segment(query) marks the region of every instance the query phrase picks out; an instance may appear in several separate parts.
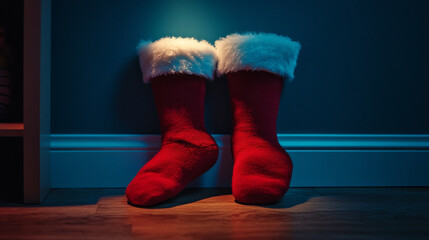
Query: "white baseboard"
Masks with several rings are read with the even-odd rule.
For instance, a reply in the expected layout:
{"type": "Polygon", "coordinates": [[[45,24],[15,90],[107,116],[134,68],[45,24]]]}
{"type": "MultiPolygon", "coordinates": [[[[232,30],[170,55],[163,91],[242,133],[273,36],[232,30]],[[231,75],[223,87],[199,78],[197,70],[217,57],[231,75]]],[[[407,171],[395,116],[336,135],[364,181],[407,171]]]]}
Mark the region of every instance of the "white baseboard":
{"type": "MultiPolygon", "coordinates": [[[[385,186],[429,186],[429,135],[359,135],[309,134],[279,134],[279,143],[289,152],[294,164],[291,187],[332,187],[385,186]]],[[[51,138],[51,188],[60,188],[126,187],[137,172],[159,149],[161,139],[159,135],[135,135],[53,134],[51,138]]],[[[230,143],[229,135],[213,135],[220,148],[219,159],[213,168],[189,185],[192,187],[230,187],[233,162],[229,147],[230,143]]]]}

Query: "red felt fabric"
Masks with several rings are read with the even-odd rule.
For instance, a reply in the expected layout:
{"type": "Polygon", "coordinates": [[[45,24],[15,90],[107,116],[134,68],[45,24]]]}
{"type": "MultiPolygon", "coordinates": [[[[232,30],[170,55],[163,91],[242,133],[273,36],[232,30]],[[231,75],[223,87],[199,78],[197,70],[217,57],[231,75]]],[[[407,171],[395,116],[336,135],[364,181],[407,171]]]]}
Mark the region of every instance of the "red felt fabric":
{"type": "Polygon", "coordinates": [[[147,163],[142,168],[128,186],[126,190],[126,195],[130,204],[138,206],[150,206],[164,201],[176,195],[190,182],[211,168],[216,162],[218,155],[218,147],[215,141],[205,130],[204,119],[205,78],[196,75],[180,74],[172,74],[153,78],[151,82],[157,110],[161,127],[162,139],[162,145],[160,151],[147,163]]]}
{"type": "Polygon", "coordinates": [[[280,145],[277,138],[276,123],[282,89],[284,81],[280,76],[264,71],[238,71],[227,75],[234,120],[234,124],[232,136],[232,147],[234,162],[232,185],[233,194],[237,202],[249,204],[272,204],[277,202],[281,199],[288,189],[292,173],[292,162],[289,156],[286,152],[280,145]]]}

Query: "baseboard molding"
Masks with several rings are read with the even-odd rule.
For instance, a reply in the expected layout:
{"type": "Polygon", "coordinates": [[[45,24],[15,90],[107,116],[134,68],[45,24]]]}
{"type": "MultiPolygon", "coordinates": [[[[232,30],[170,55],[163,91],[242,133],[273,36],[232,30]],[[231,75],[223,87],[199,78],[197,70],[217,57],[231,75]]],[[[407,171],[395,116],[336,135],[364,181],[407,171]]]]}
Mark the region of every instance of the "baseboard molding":
{"type": "MultiPolygon", "coordinates": [[[[429,135],[365,135],[349,134],[345,135],[333,134],[278,134],[279,142],[289,153],[294,163],[294,169],[291,186],[296,187],[324,187],[411,186],[429,186],[429,175],[427,171],[429,167],[429,135]]],[[[161,140],[160,135],[57,134],[53,134],[51,138],[51,187],[58,188],[126,187],[137,172],[159,149],[161,140]]],[[[230,150],[230,139],[228,135],[213,135],[220,148],[219,159],[213,168],[189,185],[193,187],[229,187],[232,173],[233,162],[230,150]]]]}

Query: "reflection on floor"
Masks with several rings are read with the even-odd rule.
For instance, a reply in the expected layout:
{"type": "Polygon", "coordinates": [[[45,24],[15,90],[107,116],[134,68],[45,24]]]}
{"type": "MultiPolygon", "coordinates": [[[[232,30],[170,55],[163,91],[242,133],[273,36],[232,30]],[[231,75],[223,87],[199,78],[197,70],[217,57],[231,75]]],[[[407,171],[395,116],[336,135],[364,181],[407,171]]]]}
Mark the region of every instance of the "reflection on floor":
{"type": "Polygon", "coordinates": [[[247,239],[406,239],[428,239],[429,233],[429,188],[292,188],[279,204],[267,206],[258,206],[244,205],[234,202],[230,189],[187,189],[177,197],[166,203],[150,208],[139,208],[127,205],[123,189],[54,189],[42,205],[31,205],[27,206],[8,203],[0,203],[0,239],[247,239]]]}

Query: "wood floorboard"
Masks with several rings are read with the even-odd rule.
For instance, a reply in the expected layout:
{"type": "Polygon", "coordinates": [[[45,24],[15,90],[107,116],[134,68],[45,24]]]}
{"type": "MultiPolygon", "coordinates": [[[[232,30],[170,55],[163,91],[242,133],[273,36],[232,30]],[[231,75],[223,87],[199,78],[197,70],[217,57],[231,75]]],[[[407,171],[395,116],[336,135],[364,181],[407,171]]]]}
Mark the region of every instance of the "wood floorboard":
{"type": "Polygon", "coordinates": [[[138,239],[303,239],[429,239],[429,188],[292,188],[279,204],[264,206],[243,205],[235,202],[230,189],[186,189],[177,197],[169,201],[151,208],[138,208],[127,204],[123,189],[54,189],[42,205],[24,205],[0,202],[0,239],[138,239]]]}

